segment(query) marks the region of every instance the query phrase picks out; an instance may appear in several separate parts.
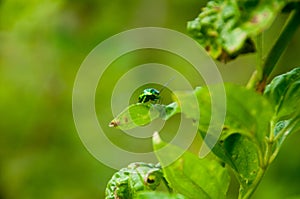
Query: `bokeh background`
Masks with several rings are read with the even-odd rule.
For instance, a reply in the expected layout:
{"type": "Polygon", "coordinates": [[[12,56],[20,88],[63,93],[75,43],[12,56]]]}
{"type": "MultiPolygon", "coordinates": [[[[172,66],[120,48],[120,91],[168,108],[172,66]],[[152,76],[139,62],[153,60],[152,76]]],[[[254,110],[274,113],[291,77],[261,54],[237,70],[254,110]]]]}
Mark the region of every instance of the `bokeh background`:
{"type": "MultiPolygon", "coordinates": [[[[103,198],[106,184],[115,171],[95,159],[84,147],[76,131],[72,115],[72,89],[76,74],[81,64],[90,51],[100,42],[113,35],[128,29],[147,26],[157,26],[173,29],[186,34],[186,22],[196,17],[201,8],[207,2],[199,0],[131,0],[127,1],[119,0],[78,0],[74,1],[66,0],[0,0],[0,148],[0,199],[55,199],[59,198],[70,199],[103,198]]],[[[299,134],[293,134],[285,143],[277,159],[270,168],[253,198],[286,198],[294,196],[300,196],[300,155],[299,134]]],[[[193,76],[194,72],[180,64],[176,57],[166,58],[165,53],[152,52],[143,57],[143,51],[134,55],[119,59],[101,82],[101,90],[97,91],[97,114],[102,116],[103,122],[109,122],[112,118],[111,112],[101,104],[106,103],[110,98],[109,94],[114,84],[124,72],[139,63],[164,60],[166,64],[178,69],[190,80],[193,87],[201,83],[199,77],[193,76]]],[[[225,81],[245,85],[255,67],[255,54],[242,56],[226,65],[216,62],[225,81]]],[[[300,30],[297,31],[284,55],[280,58],[279,66],[274,75],[300,65],[300,30]]],[[[280,15],[270,29],[266,31],[264,38],[264,51],[267,52],[277,36],[287,16],[280,15]]],[[[135,143],[124,138],[119,145],[126,145],[133,150],[137,147],[147,150],[151,145],[135,143]]],[[[111,139],[120,139],[120,132],[106,128],[111,139]]],[[[172,130],[172,120],[167,128],[172,130]]]]}

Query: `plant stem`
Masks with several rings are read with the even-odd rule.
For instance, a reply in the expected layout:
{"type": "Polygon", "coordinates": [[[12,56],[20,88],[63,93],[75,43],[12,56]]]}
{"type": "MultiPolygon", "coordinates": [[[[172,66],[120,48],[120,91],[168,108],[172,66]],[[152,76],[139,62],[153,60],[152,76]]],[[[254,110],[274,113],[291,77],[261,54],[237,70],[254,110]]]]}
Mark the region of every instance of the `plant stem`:
{"type": "Polygon", "coordinates": [[[264,63],[263,54],[263,33],[265,32],[260,33],[257,37],[257,64],[256,66],[257,76],[260,80],[262,78],[263,70],[262,71],[263,67],[263,61],[264,63]]]}
{"type": "Polygon", "coordinates": [[[258,78],[257,71],[256,69],[251,76],[246,86],[246,88],[251,89],[255,88],[257,84],[257,82],[261,81],[260,80],[260,78],[258,78]]]}
{"type": "Polygon", "coordinates": [[[249,199],[253,194],[257,188],[261,181],[268,167],[271,162],[270,160],[274,157],[271,156],[273,155],[272,150],[273,144],[274,144],[273,140],[273,136],[271,140],[267,140],[266,150],[265,151],[264,156],[262,161],[260,161],[260,167],[257,174],[255,179],[252,183],[251,186],[247,187],[247,189],[239,192],[239,199],[249,199]]]}
{"type": "Polygon", "coordinates": [[[257,188],[261,181],[269,165],[270,161],[269,161],[272,155],[272,151],[271,153],[273,142],[268,142],[267,144],[267,148],[265,154],[265,155],[262,162],[260,162],[260,167],[256,176],[256,177],[251,186],[249,186],[246,190],[242,192],[240,191],[239,195],[239,199],[249,199],[253,194],[257,188]]]}
{"type": "Polygon", "coordinates": [[[263,32],[258,35],[257,36],[256,40],[257,50],[257,58],[256,69],[252,75],[249,81],[248,82],[246,87],[250,89],[255,88],[257,84],[261,79],[262,77],[263,59],[263,32]]]}
{"type": "Polygon", "coordinates": [[[276,65],[276,64],[292,38],[293,35],[296,31],[300,23],[299,19],[300,17],[300,10],[298,6],[297,8],[293,10],[288,19],[280,35],[268,54],[265,61],[262,66],[262,77],[258,83],[256,87],[257,91],[262,92],[263,92],[264,88],[270,77],[271,72],[272,72],[276,65]]]}
{"type": "Polygon", "coordinates": [[[239,199],[249,199],[253,194],[257,188],[265,173],[265,169],[260,168],[257,174],[257,176],[255,180],[252,185],[248,188],[245,194],[241,194],[239,195],[239,199]]]}

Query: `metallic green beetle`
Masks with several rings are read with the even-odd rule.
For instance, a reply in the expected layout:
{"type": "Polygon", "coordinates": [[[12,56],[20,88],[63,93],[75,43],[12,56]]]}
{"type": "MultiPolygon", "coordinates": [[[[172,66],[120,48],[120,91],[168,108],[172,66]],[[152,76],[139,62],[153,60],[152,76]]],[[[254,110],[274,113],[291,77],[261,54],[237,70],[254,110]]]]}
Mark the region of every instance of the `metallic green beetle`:
{"type": "Polygon", "coordinates": [[[175,75],[174,77],[170,79],[167,83],[166,82],[160,91],[159,91],[153,88],[148,88],[144,90],[143,89],[143,93],[139,95],[138,102],[141,103],[145,103],[150,101],[155,102],[157,102],[160,98],[160,94],[173,79],[175,79],[175,75]]]}
{"type": "Polygon", "coordinates": [[[160,92],[157,90],[153,88],[147,88],[147,90],[146,88],[140,96],[139,94],[139,97],[138,102],[141,103],[145,103],[151,101],[155,102],[160,99],[160,92]]]}
{"type": "Polygon", "coordinates": [[[120,171],[116,172],[108,183],[106,189],[106,195],[105,199],[133,199],[137,192],[147,190],[155,190],[160,184],[163,178],[162,168],[158,165],[150,164],[141,162],[137,162],[131,164],[126,168],[121,169],[120,171]]]}

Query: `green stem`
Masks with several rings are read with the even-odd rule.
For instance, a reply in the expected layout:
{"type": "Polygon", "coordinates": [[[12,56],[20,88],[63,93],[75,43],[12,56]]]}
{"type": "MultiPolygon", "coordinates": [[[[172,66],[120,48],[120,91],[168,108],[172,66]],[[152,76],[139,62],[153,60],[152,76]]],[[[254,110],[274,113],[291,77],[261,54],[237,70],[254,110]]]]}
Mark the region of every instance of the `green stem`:
{"type": "Polygon", "coordinates": [[[269,164],[271,164],[274,160],[276,157],[278,153],[280,148],[278,147],[277,146],[274,152],[273,152],[269,160],[269,164]]]}
{"type": "Polygon", "coordinates": [[[240,192],[238,199],[249,199],[253,194],[257,188],[261,181],[265,173],[265,170],[263,169],[259,169],[258,174],[257,172],[257,176],[255,180],[254,182],[253,180],[253,184],[248,188],[244,194],[241,194],[240,192]]]}
{"type": "Polygon", "coordinates": [[[249,199],[253,194],[257,188],[261,181],[270,163],[270,159],[272,159],[272,152],[273,142],[274,144],[273,139],[271,140],[267,140],[266,150],[265,151],[264,156],[262,161],[260,161],[260,167],[257,174],[255,179],[252,183],[251,186],[247,187],[247,189],[245,190],[241,189],[239,195],[239,199],[249,199]]]}
{"type": "Polygon", "coordinates": [[[246,87],[249,89],[251,89],[255,88],[257,84],[262,78],[263,59],[263,31],[261,34],[257,35],[256,41],[257,49],[257,58],[256,69],[252,75],[249,81],[248,82],[246,87]]]}
{"type": "Polygon", "coordinates": [[[262,92],[264,89],[266,84],[270,77],[271,72],[272,72],[276,65],[276,64],[292,38],[293,35],[296,31],[300,23],[299,19],[300,17],[300,10],[298,6],[297,8],[293,10],[288,19],[280,35],[268,54],[264,63],[262,67],[262,77],[257,86],[257,90],[262,92]]]}
{"type": "Polygon", "coordinates": [[[260,167],[256,176],[256,177],[251,186],[247,187],[247,189],[242,191],[240,191],[239,195],[239,199],[247,199],[251,198],[251,197],[256,190],[262,179],[269,164],[269,159],[271,158],[272,152],[271,153],[272,147],[272,142],[268,142],[264,158],[263,157],[263,161],[260,162],[260,167]]]}
{"type": "Polygon", "coordinates": [[[246,88],[251,89],[256,88],[257,83],[261,80],[260,79],[257,74],[257,70],[255,70],[251,76],[246,86],[246,88]]]}
{"type": "Polygon", "coordinates": [[[257,63],[256,68],[257,74],[257,78],[261,79],[262,78],[263,70],[262,71],[263,67],[263,61],[264,63],[263,54],[263,32],[261,33],[257,36],[257,63]]]}
{"type": "MultiPolygon", "coordinates": [[[[289,43],[293,35],[296,31],[300,23],[299,19],[300,17],[300,8],[298,5],[292,12],[289,17],[280,35],[267,56],[265,61],[263,60],[262,43],[262,34],[258,35],[257,40],[257,45],[258,51],[257,58],[258,58],[256,70],[251,77],[247,85],[247,88],[255,88],[259,92],[263,92],[272,72],[274,69],[281,55],[284,51],[289,43]]],[[[263,160],[260,164],[260,168],[258,172],[256,177],[251,186],[250,186],[245,190],[241,189],[239,195],[238,199],[249,199],[253,194],[257,188],[261,181],[264,175],[266,170],[271,162],[274,158],[274,154],[272,153],[272,149],[274,142],[274,137],[270,135],[270,139],[268,141],[263,160]]],[[[275,156],[277,153],[275,150],[275,156]]]]}

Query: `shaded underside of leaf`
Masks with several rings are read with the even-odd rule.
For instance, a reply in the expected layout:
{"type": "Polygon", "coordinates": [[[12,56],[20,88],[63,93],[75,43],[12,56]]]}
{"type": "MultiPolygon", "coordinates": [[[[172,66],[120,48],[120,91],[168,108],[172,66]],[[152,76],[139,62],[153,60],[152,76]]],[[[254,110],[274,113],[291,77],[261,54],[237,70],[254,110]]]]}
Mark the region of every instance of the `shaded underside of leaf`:
{"type": "Polygon", "coordinates": [[[223,156],[224,155],[230,159],[229,165],[233,163],[233,167],[237,174],[239,178],[239,180],[244,187],[250,186],[255,179],[257,173],[259,169],[259,159],[255,145],[253,142],[246,137],[237,133],[231,135],[227,137],[225,141],[216,147],[222,147],[222,152],[225,154],[219,154],[219,156],[223,156]]]}

